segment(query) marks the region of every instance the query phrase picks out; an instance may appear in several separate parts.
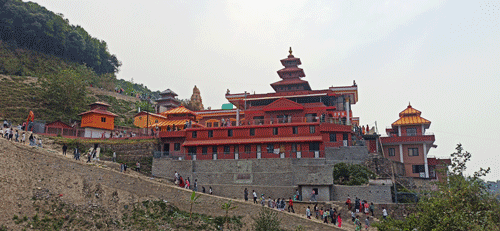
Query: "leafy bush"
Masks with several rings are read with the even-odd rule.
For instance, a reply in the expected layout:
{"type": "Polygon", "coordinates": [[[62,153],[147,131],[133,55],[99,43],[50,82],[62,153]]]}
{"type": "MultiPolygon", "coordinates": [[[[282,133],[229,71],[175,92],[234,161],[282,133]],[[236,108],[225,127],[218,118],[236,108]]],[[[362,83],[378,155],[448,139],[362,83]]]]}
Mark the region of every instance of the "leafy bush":
{"type": "Polygon", "coordinates": [[[339,163],[334,166],[333,176],[335,184],[346,185],[360,185],[368,183],[368,179],[374,179],[376,175],[365,166],[364,165],[354,164],[339,163]]]}
{"type": "Polygon", "coordinates": [[[277,217],[279,216],[277,212],[267,208],[263,207],[262,208],[256,217],[252,217],[254,221],[255,222],[253,227],[255,231],[282,231],[281,227],[280,229],[281,219],[277,217]]]}

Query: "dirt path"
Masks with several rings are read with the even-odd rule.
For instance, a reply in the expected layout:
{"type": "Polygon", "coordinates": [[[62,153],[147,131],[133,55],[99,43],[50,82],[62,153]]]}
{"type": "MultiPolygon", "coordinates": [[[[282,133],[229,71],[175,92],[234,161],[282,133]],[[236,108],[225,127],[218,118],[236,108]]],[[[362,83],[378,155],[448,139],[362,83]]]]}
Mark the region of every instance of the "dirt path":
{"type": "MultiPolygon", "coordinates": [[[[165,200],[187,212],[190,205],[188,201],[191,191],[179,188],[161,179],[150,178],[129,170],[125,173],[120,173],[118,164],[106,162],[87,164],[83,160],[77,161],[72,159],[72,155],[63,155],[58,151],[31,147],[0,138],[0,192],[2,196],[0,202],[0,211],[4,211],[0,216],[0,223],[14,229],[19,229],[12,219],[14,215],[22,215],[27,214],[29,218],[36,213],[33,208],[32,196],[43,192],[47,194],[58,195],[63,201],[77,205],[92,206],[99,206],[106,209],[109,213],[120,217],[120,209],[126,204],[133,203],[149,199],[155,200],[160,199],[165,200]],[[100,195],[93,195],[98,191],[100,195]]],[[[323,224],[316,220],[307,220],[303,214],[292,214],[280,211],[279,216],[282,220],[282,227],[293,231],[300,225],[306,230],[338,230],[338,228],[323,224]]],[[[227,202],[228,198],[204,194],[200,198],[200,204],[195,205],[195,212],[215,216],[221,216],[225,213],[220,208],[221,204],[227,202]]],[[[232,215],[243,216],[243,221],[251,222],[251,216],[257,214],[261,207],[241,200],[233,200],[233,204],[239,208],[231,211],[232,215]]],[[[346,225],[343,229],[352,230],[352,226],[346,225]]],[[[246,228],[250,228],[249,223],[246,228]]]]}

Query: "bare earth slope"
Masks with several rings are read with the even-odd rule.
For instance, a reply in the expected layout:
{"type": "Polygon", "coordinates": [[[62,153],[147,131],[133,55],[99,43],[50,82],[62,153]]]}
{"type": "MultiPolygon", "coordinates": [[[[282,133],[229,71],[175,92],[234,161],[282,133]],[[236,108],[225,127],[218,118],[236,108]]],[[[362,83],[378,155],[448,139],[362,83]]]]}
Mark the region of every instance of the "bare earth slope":
{"type": "MultiPolygon", "coordinates": [[[[0,138],[0,212],[0,228],[2,224],[10,230],[19,230],[25,227],[15,223],[14,216],[27,216],[29,220],[38,213],[35,209],[36,199],[56,197],[58,202],[70,205],[74,208],[84,208],[88,211],[94,208],[105,212],[109,219],[121,220],[123,208],[128,205],[146,200],[164,200],[184,211],[189,211],[189,198],[191,191],[173,186],[160,179],[151,179],[134,172],[120,173],[116,164],[112,163],[86,164],[82,161],[77,161],[52,150],[31,147],[0,138]]],[[[279,216],[282,220],[282,227],[293,231],[300,225],[306,230],[334,230],[338,228],[329,225],[325,225],[317,221],[307,219],[302,215],[280,212],[279,216]]],[[[220,209],[221,204],[227,202],[227,198],[203,194],[200,198],[201,203],[194,206],[194,212],[215,216],[224,216],[224,211],[220,209]]],[[[246,223],[243,230],[250,229],[252,221],[251,216],[257,214],[261,208],[255,205],[238,200],[233,200],[238,209],[230,211],[231,215],[242,216],[242,221],[246,223]]],[[[79,229],[77,226],[70,229],[79,229]]]]}

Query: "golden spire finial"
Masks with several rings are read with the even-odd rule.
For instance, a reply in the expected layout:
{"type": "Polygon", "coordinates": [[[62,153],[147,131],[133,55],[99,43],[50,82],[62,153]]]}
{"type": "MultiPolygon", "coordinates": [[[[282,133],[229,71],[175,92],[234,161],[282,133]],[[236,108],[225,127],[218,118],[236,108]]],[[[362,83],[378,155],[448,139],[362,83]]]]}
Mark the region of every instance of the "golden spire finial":
{"type": "Polygon", "coordinates": [[[411,107],[410,101],[408,107],[411,107]]]}
{"type": "Polygon", "coordinates": [[[292,48],[290,46],[289,53],[291,56],[292,54],[292,48]]]}

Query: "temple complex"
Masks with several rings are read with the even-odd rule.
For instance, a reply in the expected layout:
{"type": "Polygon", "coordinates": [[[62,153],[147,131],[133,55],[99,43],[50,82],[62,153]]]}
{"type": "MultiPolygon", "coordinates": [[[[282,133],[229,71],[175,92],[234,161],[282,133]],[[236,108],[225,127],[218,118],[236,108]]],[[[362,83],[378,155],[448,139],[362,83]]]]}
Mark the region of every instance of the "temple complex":
{"type": "Polygon", "coordinates": [[[291,48],[288,57],[280,61],[284,68],[278,71],[278,75],[281,80],[271,84],[275,92],[260,94],[238,93],[230,94],[229,89],[225,98],[236,108],[232,109],[206,110],[193,112],[196,116],[189,119],[191,126],[187,126],[182,133],[173,134],[165,128],[166,120],[151,125],[160,127],[159,135],[162,145],[161,151],[187,159],[228,159],[293,158],[323,158],[325,154],[325,148],[331,147],[352,146],[354,134],[350,126],[359,124],[359,118],[352,116],[351,106],[358,101],[357,85],[334,87],[318,90],[312,90],[308,82],[301,79],[305,77],[304,70],[298,67],[301,63],[300,59],[293,56],[291,48]]]}

